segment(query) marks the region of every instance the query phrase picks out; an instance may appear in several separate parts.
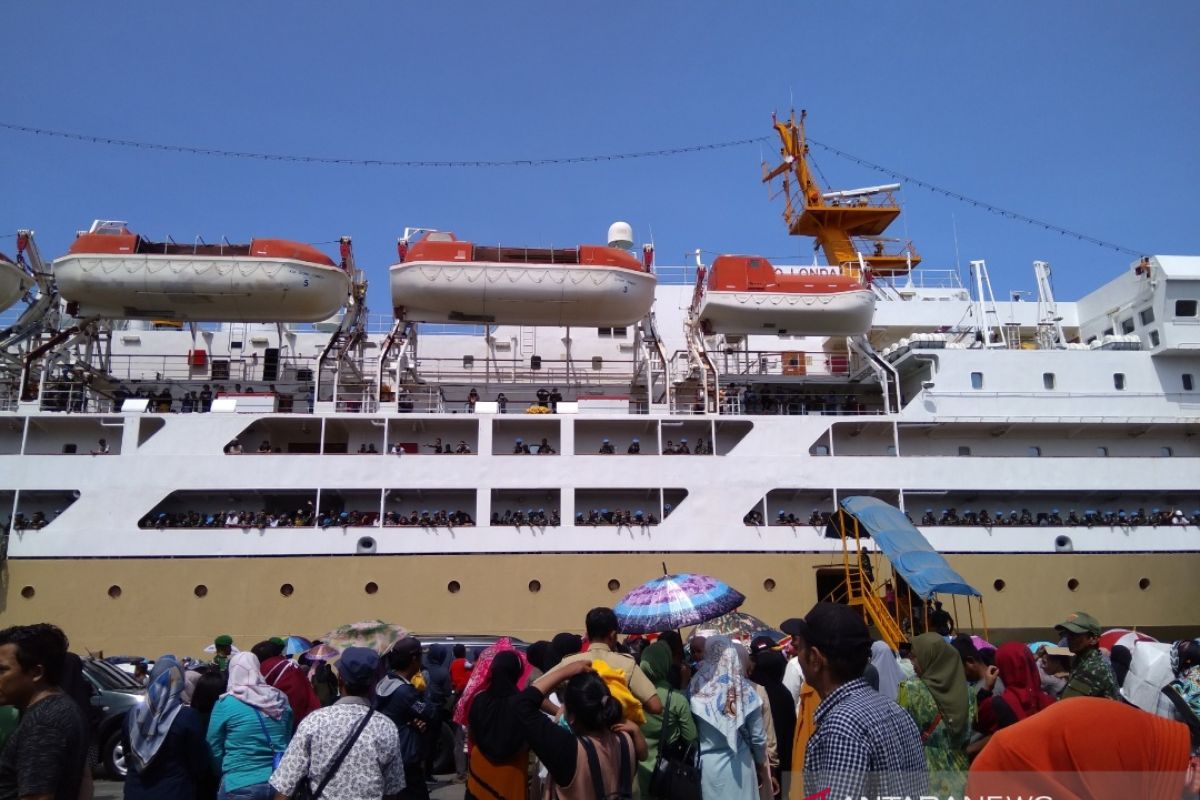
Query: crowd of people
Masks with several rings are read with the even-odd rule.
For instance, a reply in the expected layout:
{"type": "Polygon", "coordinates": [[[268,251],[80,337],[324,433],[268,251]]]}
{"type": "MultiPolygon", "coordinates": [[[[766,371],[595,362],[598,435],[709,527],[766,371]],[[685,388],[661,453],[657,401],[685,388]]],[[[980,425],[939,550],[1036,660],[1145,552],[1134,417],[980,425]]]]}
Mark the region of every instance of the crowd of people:
{"type": "MultiPolygon", "coordinates": [[[[333,663],[285,657],[282,639],[265,640],[237,653],[231,636],[216,637],[213,663],[197,665],[164,654],[147,674],[147,695],[125,722],[126,798],[270,799],[319,796],[329,800],[428,798],[434,751],[445,727],[453,731],[455,779],[467,799],[492,800],[700,797],[706,800],[758,800],[807,798],[1044,796],[1055,798],[1193,797],[1200,788],[1200,638],[1170,644],[1172,677],[1161,691],[1170,701],[1150,712],[1123,700],[1122,685],[1139,676],[1126,648],[1100,649],[1100,622],[1080,611],[1053,625],[1056,643],[979,646],[970,636],[928,631],[893,649],[872,637],[859,612],[845,604],[817,603],[806,615],[781,622],[782,636],[763,632],[746,641],[699,627],[686,642],[677,631],[621,638],[615,611],[601,606],[586,613],[583,636],[567,631],[519,650],[507,637],[474,651],[404,636],[382,655],[365,647],[345,647],[333,663]]],[[[0,713],[0,797],[87,798],[87,728],[78,689],[80,666],[61,630],[42,624],[0,630],[0,701],[17,709],[20,721],[0,713]]]]}
{"type": "MultiPolygon", "coordinates": [[[[961,512],[952,507],[937,513],[931,508],[926,508],[918,522],[906,511],[909,521],[924,527],[945,526],[1019,527],[1080,527],[1195,526],[1200,525],[1200,509],[1187,515],[1180,509],[1151,509],[1148,514],[1144,507],[1128,514],[1124,509],[1112,510],[1087,510],[1082,513],[1069,509],[1064,517],[1056,507],[1046,511],[1032,511],[1028,508],[990,513],[986,510],[975,511],[967,509],[961,512]]],[[[778,510],[771,524],[782,526],[795,526],[804,524],[804,520],[789,510],[778,510]]],[[[807,520],[808,525],[822,528],[832,524],[832,512],[812,509],[807,520]]],[[[742,517],[744,524],[751,526],[764,525],[764,514],[755,508],[742,517]]]]}

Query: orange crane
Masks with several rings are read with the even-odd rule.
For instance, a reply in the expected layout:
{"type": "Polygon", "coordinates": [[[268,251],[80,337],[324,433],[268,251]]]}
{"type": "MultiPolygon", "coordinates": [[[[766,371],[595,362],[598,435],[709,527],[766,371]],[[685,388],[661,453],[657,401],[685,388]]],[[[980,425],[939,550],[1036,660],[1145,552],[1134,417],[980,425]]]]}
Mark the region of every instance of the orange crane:
{"type": "Polygon", "coordinates": [[[840,267],[843,273],[865,283],[874,275],[891,276],[904,275],[921,261],[911,242],[882,235],[902,211],[893,196],[900,184],[892,184],[849,190],[823,191],[814,178],[808,162],[809,147],[805,135],[805,111],[801,111],[798,123],[794,113],[783,123],[773,116],[773,125],[781,140],[781,163],[772,169],[763,163],[763,183],[782,177],[781,193],[785,198],[784,217],[790,234],[814,237],[822,248],[830,265],[840,267]]]}

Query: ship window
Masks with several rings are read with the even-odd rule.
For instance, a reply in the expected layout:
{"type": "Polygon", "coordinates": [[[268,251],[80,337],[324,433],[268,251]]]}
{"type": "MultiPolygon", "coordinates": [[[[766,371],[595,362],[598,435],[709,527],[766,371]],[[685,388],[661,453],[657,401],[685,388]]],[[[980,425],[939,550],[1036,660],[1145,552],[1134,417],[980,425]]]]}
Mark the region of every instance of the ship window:
{"type": "Polygon", "coordinates": [[[627,338],[628,333],[626,327],[614,327],[612,330],[612,334],[614,338],[627,338]]]}
{"type": "Polygon", "coordinates": [[[1113,378],[1114,388],[1117,390],[1124,390],[1126,386],[1124,373],[1114,373],[1113,378]]]}
{"type": "Polygon", "coordinates": [[[1112,336],[1114,333],[1114,329],[1110,327],[1111,328],[1106,328],[1103,332],[1104,337],[1105,336],[1112,336]]]}
{"type": "Polygon", "coordinates": [[[603,356],[593,356],[591,360],[591,366],[594,371],[602,371],[603,367],[603,356]]]}
{"type": "Polygon", "coordinates": [[[1121,321],[1120,326],[1123,334],[1130,334],[1134,332],[1135,326],[1133,318],[1132,317],[1121,321]]]}
{"type": "Polygon", "coordinates": [[[1043,385],[1046,390],[1053,390],[1055,387],[1055,374],[1047,372],[1048,373],[1043,373],[1043,385]]]}
{"type": "Polygon", "coordinates": [[[957,450],[958,456],[971,456],[971,448],[968,446],[958,446],[957,450]]]}
{"type": "Polygon", "coordinates": [[[1147,326],[1155,321],[1155,316],[1152,308],[1146,308],[1139,312],[1139,318],[1142,325],[1147,326]]]}
{"type": "Polygon", "coordinates": [[[612,336],[612,327],[602,327],[597,329],[598,335],[600,337],[608,337],[612,336]]]}
{"type": "Polygon", "coordinates": [[[1173,457],[1173,450],[1170,446],[1165,446],[1160,449],[1160,455],[1163,457],[1173,457]]]}
{"type": "Polygon", "coordinates": [[[978,390],[983,388],[983,372],[971,372],[971,382],[972,388],[978,390]]]}
{"type": "Polygon", "coordinates": [[[462,365],[463,369],[472,369],[474,364],[474,355],[464,355],[462,359],[462,365]]]}
{"type": "Polygon", "coordinates": [[[1149,331],[1148,337],[1152,347],[1156,347],[1159,345],[1160,341],[1159,333],[1155,330],[1151,330],[1153,331],[1149,331]]]}
{"type": "Polygon", "coordinates": [[[1090,344],[1094,343],[1097,339],[1096,335],[1088,338],[1086,343],[1090,345],[1090,344]]]}
{"type": "Polygon", "coordinates": [[[1194,299],[1182,299],[1175,302],[1175,315],[1178,317],[1197,317],[1198,301],[1194,299]]]}
{"type": "Polygon", "coordinates": [[[1028,455],[1031,457],[1040,457],[1042,454],[1041,448],[1038,446],[1030,446],[1028,449],[1028,455]]]}
{"type": "Polygon", "coordinates": [[[1108,457],[1109,453],[1108,447],[1104,446],[1098,446],[1096,449],[1096,455],[1099,457],[1108,457]]]}
{"type": "Polygon", "coordinates": [[[1185,373],[1181,375],[1183,389],[1186,391],[1193,391],[1194,387],[1193,374],[1185,373]]]}
{"type": "Polygon", "coordinates": [[[891,456],[897,456],[897,450],[895,445],[888,445],[886,449],[886,455],[891,456]]]}
{"type": "Polygon", "coordinates": [[[812,450],[812,454],[816,456],[829,456],[829,450],[827,446],[823,444],[818,444],[813,446],[812,450]]]}

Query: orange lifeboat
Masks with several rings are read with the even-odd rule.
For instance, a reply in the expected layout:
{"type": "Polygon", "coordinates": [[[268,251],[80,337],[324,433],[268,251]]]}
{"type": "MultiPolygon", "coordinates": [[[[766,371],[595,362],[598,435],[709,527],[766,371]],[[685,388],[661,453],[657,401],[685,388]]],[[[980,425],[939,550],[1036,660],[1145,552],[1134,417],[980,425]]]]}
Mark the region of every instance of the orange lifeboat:
{"type": "Polygon", "coordinates": [[[871,325],[875,302],[874,293],[860,282],[832,267],[800,267],[785,271],[778,270],[765,257],[723,254],[714,260],[708,275],[698,314],[706,332],[731,334],[778,333],[819,336],[851,336],[865,333],[871,325]]]}
{"type": "Polygon", "coordinates": [[[397,313],[412,321],[596,327],[633,324],[645,316],[653,303],[656,278],[648,266],[622,247],[583,245],[575,248],[555,249],[487,246],[459,240],[450,232],[430,232],[410,245],[400,244],[401,261],[390,268],[391,296],[397,313]]]}
{"type": "Polygon", "coordinates": [[[0,253],[0,311],[7,309],[19,300],[33,285],[33,278],[23,269],[2,253],[0,253]]]}
{"type": "Polygon", "coordinates": [[[195,321],[316,322],[329,318],[345,303],[350,287],[350,275],[326,255],[308,244],[279,239],[256,238],[248,244],[181,244],[149,241],[131,231],[121,222],[96,221],[88,232],[79,235],[66,255],[54,261],[53,270],[62,298],[77,305],[76,316],[195,321]]]}

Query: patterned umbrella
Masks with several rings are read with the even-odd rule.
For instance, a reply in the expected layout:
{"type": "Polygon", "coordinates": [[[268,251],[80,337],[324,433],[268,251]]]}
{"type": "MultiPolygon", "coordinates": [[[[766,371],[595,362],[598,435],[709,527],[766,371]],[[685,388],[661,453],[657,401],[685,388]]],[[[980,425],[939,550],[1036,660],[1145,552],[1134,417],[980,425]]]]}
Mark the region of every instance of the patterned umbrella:
{"type": "Polygon", "coordinates": [[[685,573],[664,576],[650,581],[632,590],[614,608],[621,631],[627,633],[643,633],[672,630],[706,621],[736,609],[745,601],[745,597],[725,583],[705,575],[685,573]]]}
{"type": "Polygon", "coordinates": [[[705,628],[730,637],[748,642],[759,635],[783,638],[783,635],[761,619],[742,611],[733,611],[710,620],[705,624],[705,628]]]}
{"type": "Polygon", "coordinates": [[[316,645],[304,653],[305,657],[311,661],[328,661],[337,658],[340,654],[340,650],[323,643],[316,645]]]}
{"type": "Polygon", "coordinates": [[[318,638],[324,643],[340,652],[349,647],[353,646],[370,648],[382,655],[398,640],[408,635],[408,631],[401,626],[387,623],[380,620],[370,620],[340,626],[318,638]]]}

